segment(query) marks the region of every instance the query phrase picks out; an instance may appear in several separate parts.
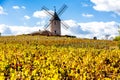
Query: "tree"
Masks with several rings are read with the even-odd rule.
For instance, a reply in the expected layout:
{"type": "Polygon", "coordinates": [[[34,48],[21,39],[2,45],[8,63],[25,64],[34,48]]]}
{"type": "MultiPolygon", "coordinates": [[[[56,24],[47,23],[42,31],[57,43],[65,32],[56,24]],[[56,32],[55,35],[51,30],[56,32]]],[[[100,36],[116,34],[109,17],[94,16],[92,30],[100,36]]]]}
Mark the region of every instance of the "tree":
{"type": "Polygon", "coordinates": [[[119,35],[120,37],[120,25],[118,25],[118,29],[119,35]]]}
{"type": "Polygon", "coordinates": [[[106,40],[108,40],[108,39],[110,35],[108,34],[105,35],[106,40]]]}
{"type": "Polygon", "coordinates": [[[120,36],[116,36],[114,39],[114,41],[120,41],[120,36]]]}

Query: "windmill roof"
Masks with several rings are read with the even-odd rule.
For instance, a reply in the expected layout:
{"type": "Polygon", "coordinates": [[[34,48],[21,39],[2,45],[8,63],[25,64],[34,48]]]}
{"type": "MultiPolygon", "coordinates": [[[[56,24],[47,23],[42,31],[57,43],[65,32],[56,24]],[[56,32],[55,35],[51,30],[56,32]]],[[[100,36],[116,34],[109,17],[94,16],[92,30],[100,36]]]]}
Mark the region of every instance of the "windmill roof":
{"type": "Polygon", "coordinates": [[[56,11],[51,19],[52,20],[59,20],[60,22],[60,19],[57,14],[56,11]]]}

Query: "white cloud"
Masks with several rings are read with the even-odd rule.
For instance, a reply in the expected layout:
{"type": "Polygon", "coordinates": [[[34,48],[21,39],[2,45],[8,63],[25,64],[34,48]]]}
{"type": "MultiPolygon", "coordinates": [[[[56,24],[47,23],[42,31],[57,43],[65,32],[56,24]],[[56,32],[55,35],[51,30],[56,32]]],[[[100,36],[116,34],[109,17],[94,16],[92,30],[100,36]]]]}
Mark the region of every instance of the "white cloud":
{"type": "Polygon", "coordinates": [[[63,28],[62,30],[62,34],[69,34],[74,35],[78,37],[87,38],[93,38],[95,36],[99,38],[100,39],[104,37],[104,36],[108,34],[113,37],[117,35],[118,35],[118,26],[116,25],[120,25],[120,23],[114,22],[115,21],[109,22],[92,22],[82,23],[78,23],[73,20],[67,20],[69,21],[64,21],[68,24],[69,24],[70,27],[66,32],[63,28]]]}
{"type": "Polygon", "coordinates": [[[14,5],[16,6],[11,7],[16,10],[21,9],[26,9],[26,7],[24,6],[20,6],[14,5]]]}
{"type": "Polygon", "coordinates": [[[100,11],[113,12],[119,15],[120,15],[120,0],[91,0],[91,2],[95,4],[93,7],[94,9],[100,11]]]}
{"type": "MultiPolygon", "coordinates": [[[[93,38],[95,35],[98,39],[102,39],[106,35],[108,34],[112,36],[111,37],[117,36],[118,34],[118,25],[120,25],[120,23],[114,22],[115,21],[109,22],[95,22],[79,23],[75,22],[77,21],[71,20],[65,20],[67,21],[63,21],[65,22],[70,26],[66,31],[62,26],[62,32],[61,30],[62,35],[67,35],[65,34],[70,35],[74,35],[78,37],[85,38],[93,38]]],[[[25,34],[30,33],[36,31],[40,30],[39,29],[43,30],[42,29],[44,25],[42,25],[46,22],[42,21],[44,22],[37,22],[38,26],[39,24],[38,28],[37,26],[32,27],[26,26],[9,26],[4,24],[0,24],[0,31],[2,34],[3,35],[8,35],[8,34],[12,35],[25,34]]]]}
{"type": "Polygon", "coordinates": [[[6,14],[8,13],[4,12],[4,10],[2,6],[0,6],[0,14],[6,14]]]}
{"type": "Polygon", "coordinates": [[[0,33],[2,33],[2,35],[13,35],[26,34],[36,31],[37,31],[42,28],[40,27],[35,27],[37,26],[32,27],[26,26],[9,26],[4,24],[0,24],[0,33]]]}
{"type": "Polygon", "coordinates": [[[21,8],[18,6],[13,6],[13,9],[17,9],[16,10],[21,8]]]}
{"type": "Polygon", "coordinates": [[[92,6],[90,4],[86,3],[82,3],[80,4],[84,7],[87,7],[92,6]]]}
{"type": "Polygon", "coordinates": [[[47,18],[49,16],[53,15],[53,11],[51,10],[48,11],[49,13],[45,12],[43,9],[42,11],[36,11],[33,13],[33,17],[36,17],[36,18],[41,18],[42,20],[43,18],[47,18]],[[49,13],[50,13],[50,14],[49,13]]]}
{"type": "Polygon", "coordinates": [[[21,6],[22,9],[26,9],[26,7],[25,6],[21,6]]]}
{"type": "Polygon", "coordinates": [[[95,16],[91,14],[87,14],[83,13],[82,16],[85,17],[90,18],[95,16]]]}
{"type": "Polygon", "coordinates": [[[45,20],[41,20],[43,21],[36,22],[36,26],[45,26],[46,23],[45,20]]]}
{"type": "Polygon", "coordinates": [[[10,29],[7,25],[3,24],[1,24],[0,27],[0,33],[9,34],[11,34],[11,30],[10,29]]]}
{"type": "Polygon", "coordinates": [[[32,32],[37,31],[41,28],[39,27],[35,27],[23,26],[10,26],[12,34],[14,35],[23,34],[27,34],[32,32]]]}
{"type": "Polygon", "coordinates": [[[48,15],[43,11],[37,11],[33,13],[33,17],[40,18],[46,18],[48,15]]]}
{"type": "Polygon", "coordinates": [[[93,22],[83,23],[79,23],[80,26],[81,24],[81,28],[82,30],[90,32],[91,35],[88,37],[92,37],[91,38],[95,36],[99,38],[101,38],[108,34],[114,37],[116,35],[118,35],[118,29],[117,31],[118,28],[117,27],[118,23],[113,21],[111,22],[93,22]]]}
{"type": "Polygon", "coordinates": [[[77,26],[76,21],[75,21],[71,19],[72,20],[65,20],[64,22],[66,23],[71,27],[77,26]]]}
{"type": "Polygon", "coordinates": [[[23,17],[27,20],[31,19],[29,18],[32,18],[27,15],[26,15],[23,17]]]}
{"type": "Polygon", "coordinates": [[[114,18],[117,18],[117,15],[115,14],[110,15],[114,18]]]}
{"type": "Polygon", "coordinates": [[[88,7],[90,5],[86,4],[82,4],[84,8],[85,7],[88,7]]]}

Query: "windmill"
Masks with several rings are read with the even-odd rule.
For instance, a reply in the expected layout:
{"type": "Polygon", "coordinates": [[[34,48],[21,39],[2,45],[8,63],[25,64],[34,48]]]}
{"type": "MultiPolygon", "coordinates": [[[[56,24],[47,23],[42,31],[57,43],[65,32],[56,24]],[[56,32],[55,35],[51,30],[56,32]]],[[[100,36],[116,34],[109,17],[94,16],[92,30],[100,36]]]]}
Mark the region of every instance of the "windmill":
{"type": "Polygon", "coordinates": [[[49,26],[50,30],[50,31],[52,35],[56,35],[60,36],[61,34],[61,26],[62,24],[64,28],[67,29],[68,29],[69,26],[64,22],[60,20],[62,19],[59,18],[59,15],[60,17],[67,8],[67,5],[64,4],[56,13],[56,9],[54,6],[54,13],[50,12],[48,8],[44,6],[43,5],[42,10],[46,11],[44,12],[51,16],[51,18],[49,22],[50,23],[48,23],[44,26],[44,30],[47,30],[49,26]]]}

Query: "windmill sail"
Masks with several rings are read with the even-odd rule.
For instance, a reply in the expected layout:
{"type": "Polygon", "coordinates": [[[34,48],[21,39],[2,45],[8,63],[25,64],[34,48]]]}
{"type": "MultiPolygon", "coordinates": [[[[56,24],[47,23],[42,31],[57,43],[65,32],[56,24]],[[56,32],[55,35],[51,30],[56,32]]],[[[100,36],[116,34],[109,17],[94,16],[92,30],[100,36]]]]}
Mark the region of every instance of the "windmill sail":
{"type": "Polygon", "coordinates": [[[49,13],[49,9],[44,6],[43,5],[42,10],[44,10],[47,14],[52,16],[49,23],[47,23],[44,27],[45,31],[50,25],[50,31],[52,34],[53,35],[61,35],[61,26],[62,24],[64,28],[67,29],[68,29],[69,26],[65,23],[66,22],[60,21],[62,20],[58,17],[63,14],[63,12],[67,9],[67,5],[64,4],[56,13],[56,9],[54,6],[54,13],[53,15],[50,11],[49,13]]]}
{"type": "Polygon", "coordinates": [[[45,13],[49,15],[53,16],[53,15],[49,10],[47,7],[43,6],[41,10],[44,10],[45,13]]]}
{"type": "Polygon", "coordinates": [[[68,8],[67,5],[64,4],[57,12],[57,13],[59,16],[63,14],[64,11],[68,8]]]}
{"type": "Polygon", "coordinates": [[[61,21],[61,25],[62,24],[64,29],[68,29],[69,28],[69,24],[68,26],[64,21],[61,21]]]}

